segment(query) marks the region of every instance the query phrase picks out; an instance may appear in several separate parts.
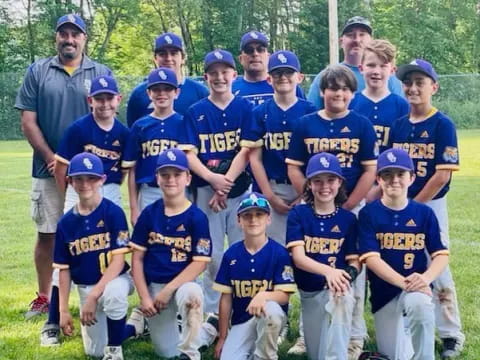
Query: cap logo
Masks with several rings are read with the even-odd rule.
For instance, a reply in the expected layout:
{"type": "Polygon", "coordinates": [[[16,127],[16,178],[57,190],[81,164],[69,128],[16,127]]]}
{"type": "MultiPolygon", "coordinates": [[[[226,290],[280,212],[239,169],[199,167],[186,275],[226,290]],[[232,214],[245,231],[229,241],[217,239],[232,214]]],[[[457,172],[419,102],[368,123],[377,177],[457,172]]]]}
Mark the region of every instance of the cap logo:
{"type": "Polygon", "coordinates": [[[287,63],[287,59],[283,53],[279,53],[277,57],[279,61],[283,64],[287,63]]]}
{"type": "Polygon", "coordinates": [[[165,40],[168,44],[172,44],[173,42],[172,38],[168,35],[165,36],[165,40]]]}
{"type": "Polygon", "coordinates": [[[256,202],[258,199],[258,197],[256,196],[257,195],[252,193],[249,197],[253,202],[256,202]]]}
{"type": "Polygon", "coordinates": [[[108,83],[106,79],[102,77],[102,78],[99,79],[99,82],[101,86],[105,88],[108,87],[108,83]]]}
{"type": "Polygon", "coordinates": [[[93,165],[89,158],[84,158],[83,161],[84,166],[88,169],[91,170],[93,167],[93,165]]]}
{"type": "Polygon", "coordinates": [[[327,158],[322,156],[321,158],[320,156],[320,161],[321,165],[325,168],[329,168],[330,164],[330,163],[327,158]]]}
{"type": "Polygon", "coordinates": [[[76,19],[74,15],[73,14],[69,14],[67,17],[69,22],[76,23],[76,19]]]}
{"type": "Polygon", "coordinates": [[[414,60],[409,64],[414,65],[418,65],[417,61],[415,60],[414,60]]]}
{"type": "Polygon", "coordinates": [[[215,51],[214,54],[214,56],[218,59],[223,59],[223,56],[219,51],[215,51]]]}
{"type": "Polygon", "coordinates": [[[163,70],[160,70],[158,73],[159,77],[163,80],[166,80],[167,78],[167,76],[163,70]]]}
{"type": "Polygon", "coordinates": [[[254,39],[258,39],[259,37],[253,30],[251,33],[250,31],[250,36],[254,39]]]}
{"type": "Polygon", "coordinates": [[[176,161],[176,154],[175,156],[174,152],[170,151],[167,152],[167,157],[172,161],[176,161]]]}
{"type": "Polygon", "coordinates": [[[387,156],[387,158],[391,163],[395,163],[397,160],[396,156],[392,153],[394,152],[388,152],[386,156],[387,156]]]}

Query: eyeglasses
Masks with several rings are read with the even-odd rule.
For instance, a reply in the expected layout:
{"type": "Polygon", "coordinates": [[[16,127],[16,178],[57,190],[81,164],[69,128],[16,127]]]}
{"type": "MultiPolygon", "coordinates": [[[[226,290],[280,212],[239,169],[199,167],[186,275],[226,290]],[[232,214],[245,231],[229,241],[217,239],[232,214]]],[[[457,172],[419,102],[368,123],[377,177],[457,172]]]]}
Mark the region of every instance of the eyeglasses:
{"type": "Polygon", "coordinates": [[[288,68],[285,68],[281,69],[274,70],[269,74],[275,79],[279,79],[283,76],[285,76],[288,78],[292,77],[295,72],[295,70],[288,68]]]}
{"type": "Polygon", "coordinates": [[[246,46],[243,50],[243,52],[249,55],[253,55],[253,54],[255,51],[260,54],[265,53],[267,49],[265,46],[260,45],[258,46],[246,46]]]}

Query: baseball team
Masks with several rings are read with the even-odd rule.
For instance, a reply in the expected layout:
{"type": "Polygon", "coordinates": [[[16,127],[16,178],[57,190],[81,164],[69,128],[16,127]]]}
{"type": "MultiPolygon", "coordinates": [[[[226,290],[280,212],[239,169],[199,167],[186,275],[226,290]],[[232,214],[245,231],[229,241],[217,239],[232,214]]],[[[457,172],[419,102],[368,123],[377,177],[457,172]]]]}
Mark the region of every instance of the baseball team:
{"type": "Polygon", "coordinates": [[[449,267],[447,198],[452,172],[460,169],[456,131],[453,121],[432,105],[432,97],[439,89],[438,76],[432,64],[421,58],[396,68],[396,49],[388,40],[374,40],[371,22],[359,15],[348,20],[340,31],[344,62],[326,67],[315,78],[306,97],[300,86],[304,78],[298,57],[288,49],[269,53],[268,36],[254,29],[241,36],[239,61],[245,74],[237,77],[235,57],[223,48],[210,51],[204,58],[204,85],[183,75],[186,55],[182,39],[171,31],[155,38],[153,56],[156,68],[131,92],[127,107],[127,127],[116,119],[122,96],[110,69],[86,57],[87,27],[81,16],[70,14],[58,18],[55,31],[56,55],[36,61],[28,68],[14,105],[20,110],[22,130],[33,149],[31,208],[38,232],[34,255],[39,290],[25,316],[29,319],[43,313],[49,314],[40,334],[41,346],[60,346],[60,335],[73,336],[75,326],[68,306],[71,287],[76,287],[79,293],[81,334],[86,355],[113,360],[124,359],[122,344],[126,339],[149,335],[156,355],[167,358],[198,360],[211,345],[216,358],[224,360],[278,359],[278,346],[286,339],[290,326],[288,311],[291,296],[300,296],[299,335],[288,354],[306,354],[311,360],[355,360],[360,359],[435,360],[435,332],[441,340],[441,359],[452,359],[460,356],[464,341],[454,281],[449,267]],[[367,291],[374,320],[377,353],[363,351],[368,337],[364,314],[367,291]],[[131,234],[122,205],[120,188],[123,181],[127,181],[131,234]],[[129,312],[128,296],[136,290],[140,302],[129,312]]]}

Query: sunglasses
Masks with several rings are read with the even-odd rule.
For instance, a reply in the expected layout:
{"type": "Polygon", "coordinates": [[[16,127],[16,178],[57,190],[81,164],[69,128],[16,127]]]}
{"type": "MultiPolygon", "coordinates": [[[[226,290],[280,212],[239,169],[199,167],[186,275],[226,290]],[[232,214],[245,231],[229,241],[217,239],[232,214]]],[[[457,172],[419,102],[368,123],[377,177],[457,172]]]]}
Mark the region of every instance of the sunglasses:
{"type": "Polygon", "coordinates": [[[288,68],[285,68],[281,69],[274,70],[269,74],[275,79],[279,79],[283,76],[285,76],[288,78],[292,77],[293,75],[296,71],[292,69],[288,68]]]}
{"type": "Polygon", "coordinates": [[[268,49],[264,46],[260,45],[256,47],[252,46],[246,46],[243,50],[243,52],[249,55],[252,55],[255,51],[260,54],[265,53],[267,50],[268,49]]]}
{"type": "Polygon", "coordinates": [[[248,207],[257,206],[263,208],[270,208],[270,204],[269,204],[268,200],[267,200],[263,198],[249,198],[244,200],[240,203],[239,208],[240,209],[248,207]]]}

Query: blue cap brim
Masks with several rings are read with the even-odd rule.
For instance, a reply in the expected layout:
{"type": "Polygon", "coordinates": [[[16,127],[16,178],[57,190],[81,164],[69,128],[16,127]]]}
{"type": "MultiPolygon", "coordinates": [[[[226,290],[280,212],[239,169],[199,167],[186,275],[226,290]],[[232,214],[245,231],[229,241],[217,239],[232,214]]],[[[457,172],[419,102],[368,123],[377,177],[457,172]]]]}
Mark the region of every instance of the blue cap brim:
{"type": "Polygon", "coordinates": [[[412,64],[408,64],[406,65],[400,66],[396,72],[396,77],[401,81],[405,80],[408,74],[412,73],[413,72],[419,72],[427,76],[433,80],[436,83],[438,79],[435,78],[423,68],[421,66],[412,64]]]}
{"type": "Polygon", "coordinates": [[[275,70],[285,68],[291,69],[295,71],[296,72],[297,72],[301,71],[292,65],[278,65],[273,67],[268,70],[268,73],[270,73],[275,70]]]}
{"type": "Polygon", "coordinates": [[[164,168],[170,167],[178,169],[184,171],[189,171],[189,169],[190,168],[186,167],[176,164],[166,164],[159,166],[156,168],[156,172],[157,171],[164,168]]]}
{"type": "Polygon", "coordinates": [[[398,169],[408,171],[415,171],[413,170],[415,169],[404,166],[398,165],[387,165],[377,170],[377,175],[381,172],[388,169],[398,169]]]}
{"type": "Polygon", "coordinates": [[[92,172],[84,171],[81,171],[77,172],[68,174],[68,177],[78,176],[82,175],[86,175],[95,176],[100,178],[104,176],[104,174],[100,174],[92,172]]]}
{"type": "Polygon", "coordinates": [[[220,60],[213,61],[209,63],[204,66],[204,70],[207,71],[209,67],[215,64],[221,63],[226,65],[234,69],[234,70],[236,69],[234,65],[227,61],[219,59],[220,60]]]}
{"type": "Polygon", "coordinates": [[[169,82],[163,81],[158,81],[148,84],[147,85],[147,89],[148,89],[153,86],[157,85],[162,84],[168,85],[176,89],[178,88],[178,85],[175,85],[169,82]]]}
{"type": "Polygon", "coordinates": [[[344,176],[337,173],[337,172],[326,170],[318,170],[320,171],[312,172],[314,173],[308,175],[307,179],[310,179],[315,176],[321,174],[331,174],[339,177],[344,180],[345,180],[344,176]]]}
{"type": "Polygon", "coordinates": [[[268,208],[268,210],[263,207],[261,207],[257,205],[253,205],[251,206],[250,206],[240,209],[237,211],[237,215],[239,215],[249,210],[256,209],[260,210],[268,214],[270,214],[270,210],[268,208]]]}
{"type": "Polygon", "coordinates": [[[74,22],[68,21],[64,21],[59,24],[57,24],[56,28],[56,32],[58,31],[60,27],[66,24],[70,24],[73,25],[79,29],[82,33],[87,34],[86,31],[87,30],[83,28],[79,25],[74,22]]]}
{"type": "Polygon", "coordinates": [[[101,89],[103,90],[98,90],[94,92],[88,95],[92,97],[100,94],[106,93],[114,95],[118,95],[121,93],[110,90],[105,90],[101,89]]]}

